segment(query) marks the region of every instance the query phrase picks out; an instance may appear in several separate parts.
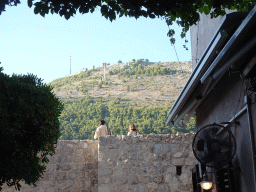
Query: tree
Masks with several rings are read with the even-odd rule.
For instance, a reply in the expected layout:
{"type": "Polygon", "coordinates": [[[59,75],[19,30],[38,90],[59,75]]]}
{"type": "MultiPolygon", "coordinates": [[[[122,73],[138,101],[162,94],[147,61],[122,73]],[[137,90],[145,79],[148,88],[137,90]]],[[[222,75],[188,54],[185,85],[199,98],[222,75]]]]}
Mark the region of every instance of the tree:
{"type": "Polygon", "coordinates": [[[45,165],[48,161],[47,155],[53,155],[55,151],[57,141],[60,136],[60,126],[59,117],[63,108],[63,105],[60,101],[51,91],[53,88],[43,83],[42,80],[31,74],[25,75],[12,75],[12,77],[2,73],[3,68],[0,68],[0,119],[1,123],[0,132],[0,147],[4,157],[0,159],[0,191],[3,183],[7,183],[7,185],[20,189],[19,181],[23,180],[28,184],[34,184],[42,175],[46,168],[45,165]]]}
{"type": "Polygon", "coordinates": [[[122,61],[120,60],[118,60],[118,63],[122,63],[122,61]]]}
{"type": "MultiPolygon", "coordinates": [[[[34,13],[39,14],[43,17],[50,12],[53,14],[58,14],[68,19],[78,11],[83,14],[90,12],[94,12],[97,7],[100,7],[102,16],[111,21],[115,20],[117,15],[121,18],[124,14],[126,16],[138,18],[142,16],[151,18],[160,17],[166,20],[167,25],[170,26],[175,22],[182,27],[181,37],[184,37],[190,26],[196,23],[199,19],[199,12],[207,15],[210,14],[212,18],[225,15],[225,8],[240,11],[248,11],[252,9],[255,3],[255,0],[247,1],[249,0],[227,0],[223,1],[209,0],[175,0],[171,1],[167,0],[138,0],[134,1],[120,0],[99,0],[83,1],[71,0],[67,1],[45,0],[40,0],[33,4],[34,0],[28,0],[28,7],[34,7],[34,13]]],[[[5,5],[16,6],[20,3],[20,0],[0,0],[0,15],[5,9],[5,5]]],[[[175,33],[174,29],[169,29],[168,35],[170,38],[171,43],[175,43],[173,36],[175,33]]]]}
{"type": "Polygon", "coordinates": [[[126,89],[128,93],[130,90],[130,85],[127,85],[126,89]]]}

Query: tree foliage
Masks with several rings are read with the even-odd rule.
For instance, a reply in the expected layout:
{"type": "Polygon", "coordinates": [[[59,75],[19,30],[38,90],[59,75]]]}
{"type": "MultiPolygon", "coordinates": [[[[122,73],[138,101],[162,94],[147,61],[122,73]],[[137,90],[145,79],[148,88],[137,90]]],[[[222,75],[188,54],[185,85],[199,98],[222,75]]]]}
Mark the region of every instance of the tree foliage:
{"type": "Polygon", "coordinates": [[[0,146],[3,158],[0,161],[0,191],[3,183],[7,183],[10,186],[14,186],[19,189],[20,187],[19,181],[24,179],[27,184],[34,184],[42,175],[45,169],[45,165],[48,161],[47,154],[52,155],[55,151],[57,141],[60,136],[60,125],[59,118],[63,105],[57,97],[51,92],[53,88],[41,82],[43,81],[32,74],[24,75],[17,75],[13,74],[11,77],[1,72],[3,68],[0,68],[0,119],[1,123],[0,134],[0,146]]]}
{"type": "MultiPolygon", "coordinates": [[[[100,7],[101,14],[112,22],[117,16],[121,17],[125,15],[131,17],[138,18],[142,16],[151,18],[160,17],[165,19],[168,26],[172,25],[174,21],[182,28],[181,36],[184,37],[190,26],[196,23],[199,19],[199,12],[207,15],[210,14],[212,18],[225,15],[225,8],[240,11],[247,11],[252,9],[255,3],[255,0],[224,0],[220,1],[212,0],[171,0],[134,0],[130,1],[124,0],[71,0],[67,1],[47,0],[41,0],[37,1],[33,0],[28,0],[28,6],[34,8],[34,13],[39,14],[43,17],[50,12],[53,14],[58,14],[68,19],[79,11],[80,13],[84,14],[90,12],[94,12],[97,7],[100,7]]],[[[0,16],[6,5],[15,6],[20,3],[20,0],[0,0],[0,16]]],[[[167,35],[171,38],[175,33],[174,29],[170,29],[167,35]]],[[[171,43],[175,42],[172,37],[171,39],[171,43]]]]}
{"type": "Polygon", "coordinates": [[[68,140],[77,139],[92,139],[95,131],[98,126],[99,119],[106,119],[107,125],[112,131],[114,135],[126,135],[128,131],[128,128],[131,123],[134,123],[140,132],[144,134],[179,133],[195,132],[195,122],[193,117],[189,124],[189,127],[184,127],[180,124],[173,126],[165,127],[166,116],[169,110],[169,106],[157,107],[142,107],[138,108],[128,107],[122,107],[120,104],[121,98],[116,98],[109,102],[105,102],[101,98],[95,99],[92,98],[88,96],[85,98],[73,99],[75,100],[68,99],[64,101],[65,107],[60,117],[61,127],[61,135],[60,139],[68,140]]]}
{"type": "Polygon", "coordinates": [[[173,75],[177,73],[186,73],[185,71],[179,70],[173,70],[169,68],[165,67],[161,67],[161,65],[156,66],[152,67],[146,67],[140,64],[140,60],[138,60],[134,63],[131,63],[131,65],[120,69],[117,69],[109,70],[108,74],[111,75],[117,75],[120,77],[125,76],[129,77],[133,75],[138,76],[149,76],[166,75],[173,75]]]}

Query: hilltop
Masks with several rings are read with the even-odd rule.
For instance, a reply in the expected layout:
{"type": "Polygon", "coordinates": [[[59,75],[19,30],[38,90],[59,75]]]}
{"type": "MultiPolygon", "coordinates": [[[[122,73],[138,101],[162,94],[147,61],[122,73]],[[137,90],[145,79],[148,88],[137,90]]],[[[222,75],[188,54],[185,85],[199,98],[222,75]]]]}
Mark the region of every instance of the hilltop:
{"type": "Polygon", "coordinates": [[[87,95],[93,98],[102,98],[103,101],[107,102],[119,97],[120,97],[120,105],[123,106],[142,107],[143,105],[147,107],[152,106],[162,106],[166,104],[170,107],[177,97],[183,86],[184,86],[192,71],[192,64],[190,61],[172,62],[159,62],[157,63],[138,60],[139,61],[128,63],[122,63],[107,65],[105,70],[106,78],[104,80],[104,71],[103,67],[98,67],[94,69],[83,69],[77,72],[50,82],[49,84],[53,86],[53,91],[60,99],[72,99],[83,98],[87,95]]]}

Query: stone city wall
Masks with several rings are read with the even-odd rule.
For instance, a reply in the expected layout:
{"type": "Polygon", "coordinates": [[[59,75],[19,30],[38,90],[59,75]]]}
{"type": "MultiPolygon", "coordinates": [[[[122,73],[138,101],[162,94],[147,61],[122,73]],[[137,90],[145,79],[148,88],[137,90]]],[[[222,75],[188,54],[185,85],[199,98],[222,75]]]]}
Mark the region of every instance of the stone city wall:
{"type": "MultiPolygon", "coordinates": [[[[49,156],[49,162],[46,166],[46,171],[42,178],[36,183],[37,187],[27,185],[21,182],[22,185],[21,192],[115,192],[185,192],[192,191],[191,169],[197,162],[193,154],[191,146],[194,134],[189,134],[148,135],[144,135],[132,137],[128,136],[114,136],[100,137],[99,141],[91,140],[74,140],[70,141],[59,140],[57,145],[56,152],[53,156],[49,156]],[[178,173],[180,168],[181,174],[178,173]]],[[[15,188],[4,186],[2,191],[7,192],[16,192],[15,188]]]]}
{"type": "MultiPolygon", "coordinates": [[[[98,150],[98,141],[92,140],[59,140],[57,144],[56,152],[53,156],[49,156],[49,162],[46,166],[46,171],[42,178],[36,183],[37,187],[30,186],[22,182],[20,183],[22,186],[20,191],[23,192],[84,192],[97,192],[98,190],[98,150]]],[[[10,187],[4,186],[2,192],[16,192],[15,187],[10,187]]]]}
{"type": "Polygon", "coordinates": [[[192,142],[195,134],[185,133],[187,134],[149,135],[144,135],[132,137],[126,136],[114,136],[100,137],[99,140],[98,178],[99,192],[185,192],[192,191],[192,182],[191,171],[192,167],[198,163],[192,152],[192,142]]]}

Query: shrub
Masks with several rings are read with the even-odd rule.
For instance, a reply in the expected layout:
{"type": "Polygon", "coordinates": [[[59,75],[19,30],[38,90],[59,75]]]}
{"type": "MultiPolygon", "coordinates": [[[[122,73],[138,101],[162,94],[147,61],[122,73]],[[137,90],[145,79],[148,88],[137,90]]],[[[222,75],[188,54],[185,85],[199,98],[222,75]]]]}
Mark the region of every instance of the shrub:
{"type": "Polygon", "coordinates": [[[0,68],[0,119],[1,123],[0,136],[0,147],[5,157],[0,159],[0,190],[3,183],[6,183],[10,186],[14,186],[20,190],[19,180],[24,180],[26,184],[31,184],[35,185],[35,182],[39,180],[46,168],[45,165],[48,161],[47,155],[54,155],[57,141],[60,136],[60,126],[59,117],[63,108],[63,105],[57,97],[50,91],[54,88],[43,83],[42,80],[31,74],[25,75],[13,75],[11,77],[1,72],[0,68]]]}

